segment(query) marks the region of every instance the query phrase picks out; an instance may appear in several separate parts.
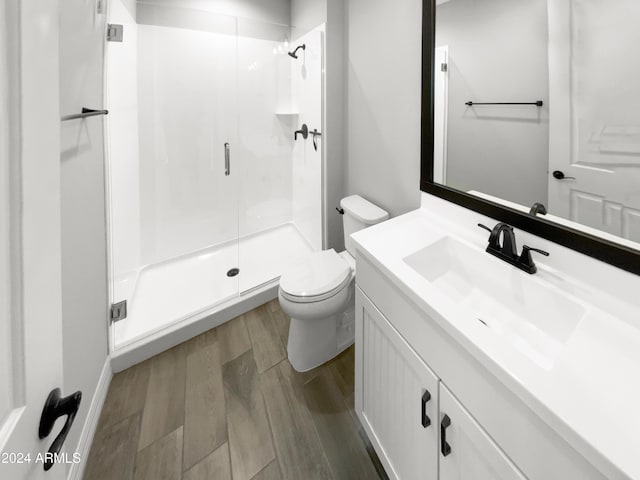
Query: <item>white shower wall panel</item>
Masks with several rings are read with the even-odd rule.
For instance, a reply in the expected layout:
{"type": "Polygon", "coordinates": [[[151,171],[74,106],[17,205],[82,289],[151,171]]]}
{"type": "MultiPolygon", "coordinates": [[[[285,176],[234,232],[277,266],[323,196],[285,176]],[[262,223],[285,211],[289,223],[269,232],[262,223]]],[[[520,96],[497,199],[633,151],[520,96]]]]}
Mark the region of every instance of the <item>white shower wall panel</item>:
{"type": "MultiPolygon", "coordinates": [[[[294,125],[289,117],[276,115],[281,103],[281,98],[291,97],[290,58],[286,55],[282,41],[277,42],[243,36],[245,22],[240,21],[238,43],[238,144],[234,146],[232,164],[241,179],[239,202],[239,229],[241,237],[265,230],[292,220],[292,174],[291,167],[294,125]]],[[[283,28],[282,35],[288,33],[283,28]]]]}
{"type": "MultiPolygon", "coordinates": [[[[322,174],[323,158],[322,154],[324,138],[319,136],[316,141],[317,149],[313,146],[312,134],[305,140],[301,138],[294,144],[292,171],[292,201],[294,222],[315,251],[322,250],[322,174]]],[[[293,48],[303,44],[307,47],[292,64],[292,83],[294,103],[298,112],[298,128],[303,124],[307,124],[309,131],[316,129],[322,133],[323,128],[322,117],[322,100],[323,40],[321,27],[295,40],[292,44],[293,48]]]]}

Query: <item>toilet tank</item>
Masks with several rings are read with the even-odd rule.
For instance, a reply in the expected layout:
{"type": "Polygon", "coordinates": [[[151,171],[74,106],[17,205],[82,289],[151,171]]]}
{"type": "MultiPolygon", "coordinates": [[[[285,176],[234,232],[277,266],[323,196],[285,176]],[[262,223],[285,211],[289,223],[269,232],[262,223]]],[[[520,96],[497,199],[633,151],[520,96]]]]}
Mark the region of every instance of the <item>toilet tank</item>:
{"type": "Polygon", "coordinates": [[[355,248],[351,239],[351,234],[375,224],[379,223],[388,219],[389,213],[358,195],[352,195],[341,200],[340,205],[344,212],[343,219],[344,234],[345,246],[350,255],[355,258],[355,248]]]}

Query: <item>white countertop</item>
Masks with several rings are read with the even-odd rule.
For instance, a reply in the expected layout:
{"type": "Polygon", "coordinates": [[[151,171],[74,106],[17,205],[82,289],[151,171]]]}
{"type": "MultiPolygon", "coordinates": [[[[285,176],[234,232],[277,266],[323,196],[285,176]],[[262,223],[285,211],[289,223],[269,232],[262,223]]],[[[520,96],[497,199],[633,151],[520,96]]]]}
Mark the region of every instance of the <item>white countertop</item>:
{"type": "MultiPolygon", "coordinates": [[[[550,259],[535,259],[539,269],[534,280],[546,283],[585,307],[585,313],[565,343],[563,349],[550,367],[544,369],[476,322],[471,322],[452,301],[406,263],[403,259],[445,236],[451,236],[477,249],[482,255],[487,243],[487,233],[475,227],[476,221],[496,222],[473,212],[463,214],[466,220],[475,219],[463,225],[455,216],[431,213],[424,207],[352,235],[359,252],[392,279],[396,285],[432,319],[499,379],[553,429],[608,477],[640,479],[640,312],[636,299],[618,298],[611,294],[612,288],[597,288],[598,281],[637,281],[626,272],[617,277],[617,269],[605,269],[611,277],[584,281],[559,270],[551,259],[556,255],[570,256],[573,262],[585,262],[585,266],[572,270],[592,274],[588,262],[594,262],[594,273],[602,273],[600,263],[559,246],[555,249],[543,240],[528,236],[528,244],[552,251],[550,259]]],[[[621,287],[620,292],[628,292],[629,288],[621,287]]],[[[516,234],[527,238],[525,232],[516,234]]]]}

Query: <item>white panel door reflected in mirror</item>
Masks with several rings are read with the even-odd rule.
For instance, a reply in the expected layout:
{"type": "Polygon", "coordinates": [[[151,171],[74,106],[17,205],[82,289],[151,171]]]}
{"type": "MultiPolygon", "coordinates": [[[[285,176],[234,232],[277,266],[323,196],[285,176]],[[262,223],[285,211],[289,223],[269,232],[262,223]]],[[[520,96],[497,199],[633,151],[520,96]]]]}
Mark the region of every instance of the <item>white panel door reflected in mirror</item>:
{"type": "Polygon", "coordinates": [[[546,205],[549,213],[544,217],[640,250],[640,89],[640,62],[623,46],[640,44],[640,31],[636,26],[640,13],[640,4],[633,0],[606,2],[602,0],[488,0],[481,2],[470,0],[451,0],[437,5],[436,22],[434,153],[434,181],[464,191],[526,211],[537,201],[546,205]],[[438,90],[442,47],[447,47],[445,97],[438,90]],[[445,99],[443,111],[437,107],[445,99]]]}

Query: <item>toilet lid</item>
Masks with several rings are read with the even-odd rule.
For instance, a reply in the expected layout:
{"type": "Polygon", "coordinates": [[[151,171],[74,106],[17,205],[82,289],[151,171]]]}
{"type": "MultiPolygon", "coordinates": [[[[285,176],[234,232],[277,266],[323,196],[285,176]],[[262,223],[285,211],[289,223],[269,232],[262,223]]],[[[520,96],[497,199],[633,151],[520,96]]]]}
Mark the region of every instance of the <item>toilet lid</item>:
{"type": "Polygon", "coordinates": [[[282,275],[280,281],[280,290],[289,296],[305,298],[323,296],[340,288],[350,279],[351,270],[348,264],[331,248],[325,251],[313,253],[304,260],[293,266],[282,275]]]}

